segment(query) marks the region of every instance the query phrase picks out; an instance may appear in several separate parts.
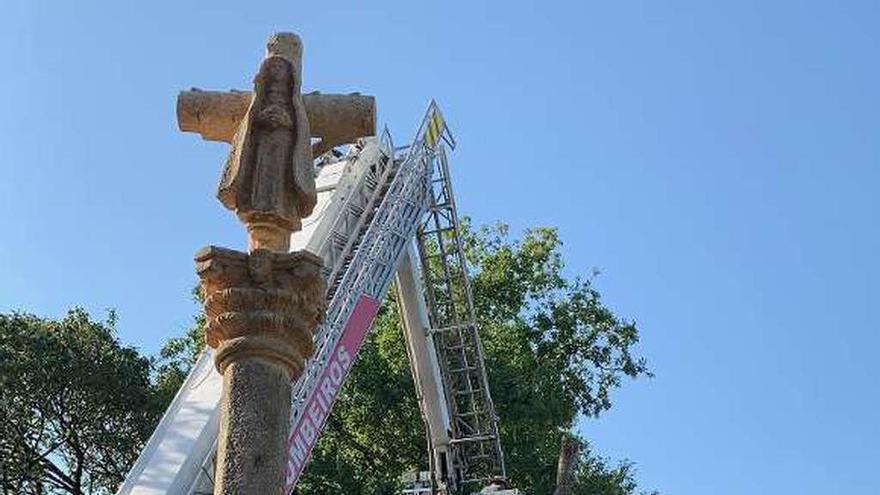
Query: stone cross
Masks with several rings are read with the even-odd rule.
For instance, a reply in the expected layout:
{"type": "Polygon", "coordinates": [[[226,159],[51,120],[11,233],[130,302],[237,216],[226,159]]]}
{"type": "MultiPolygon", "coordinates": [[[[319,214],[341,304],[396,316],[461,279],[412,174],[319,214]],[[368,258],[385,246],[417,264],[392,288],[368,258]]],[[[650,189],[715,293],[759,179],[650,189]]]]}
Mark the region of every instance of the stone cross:
{"type": "Polygon", "coordinates": [[[267,54],[255,78],[253,92],[232,91],[227,93],[196,90],[182,92],[178,97],[177,111],[179,127],[186,132],[199,132],[205,139],[229,142],[232,146],[218,190],[218,199],[247,225],[250,250],[262,248],[283,252],[288,251],[290,234],[301,229],[300,219],[311,213],[315,200],[312,158],[338,145],[355,141],[359,137],[375,135],[375,98],[358,94],[344,95],[300,94],[302,46],[298,36],[287,33],[272,35],[267,45],[267,54]],[[313,137],[320,139],[313,146],[309,139],[313,137]]]}
{"type": "Polygon", "coordinates": [[[246,225],[249,239],[249,253],[211,246],[199,250],[195,260],[204,299],[207,344],[215,350],[215,367],[224,376],[214,494],[219,495],[278,494],[284,486],[292,382],[302,374],[306,360],[314,353],[313,332],[323,322],[326,285],[320,273],[323,260],[308,251],[288,252],[291,233],[300,229],[302,218],[310,214],[316,202],[312,154],[375,132],[375,107],[372,98],[358,95],[300,95],[302,42],[295,34],[279,33],[270,37],[264,59],[255,78],[253,93],[183,92],[178,99],[178,119],[182,130],[202,133],[204,138],[229,142],[231,146],[218,189],[218,199],[246,225]],[[317,136],[322,140],[313,145],[310,139],[317,136]]]}

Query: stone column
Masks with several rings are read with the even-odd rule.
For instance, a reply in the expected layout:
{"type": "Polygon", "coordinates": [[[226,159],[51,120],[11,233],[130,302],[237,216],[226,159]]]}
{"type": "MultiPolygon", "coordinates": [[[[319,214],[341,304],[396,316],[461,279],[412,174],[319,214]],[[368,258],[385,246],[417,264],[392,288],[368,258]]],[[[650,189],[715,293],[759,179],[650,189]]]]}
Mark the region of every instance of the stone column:
{"type": "Polygon", "coordinates": [[[214,495],[256,495],[280,493],[285,481],[286,442],[288,434],[292,382],[302,373],[305,361],[313,352],[313,332],[323,320],[326,285],[320,274],[321,258],[307,252],[281,253],[258,249],[249,254],[211,246],[199,251],[195,257],[205,303],[207,344],[216,349],[215,364],[224,381],[214,495]]]}

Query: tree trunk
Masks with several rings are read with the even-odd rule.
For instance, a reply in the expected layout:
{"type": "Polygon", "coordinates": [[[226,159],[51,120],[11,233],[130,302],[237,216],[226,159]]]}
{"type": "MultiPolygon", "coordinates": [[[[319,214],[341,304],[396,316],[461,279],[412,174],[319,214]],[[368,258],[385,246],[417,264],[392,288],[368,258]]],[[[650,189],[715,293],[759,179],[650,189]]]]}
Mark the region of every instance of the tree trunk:
{"type": "Polygon", "coordinates": [[[558,463],[556,487],[553,495],[570,495],[574,486],[575,481],[575,477],[581,446],[581,442],[569,433],[565,433],[562,438],[558,463]]]}

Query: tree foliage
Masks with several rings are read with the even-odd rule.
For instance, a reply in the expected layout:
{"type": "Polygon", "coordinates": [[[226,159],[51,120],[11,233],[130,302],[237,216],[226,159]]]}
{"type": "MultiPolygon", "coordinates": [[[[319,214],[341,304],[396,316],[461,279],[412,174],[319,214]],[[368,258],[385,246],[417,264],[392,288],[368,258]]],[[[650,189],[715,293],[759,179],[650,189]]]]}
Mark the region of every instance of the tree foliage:
{"type": "MultiPolygon", "coordinates": [[[[580,416],[594,417],[611,407],[611,393],[624,379],[650,375],[644,360],[632,354],[639,338],[635,323],[617,317],[601,300],[590,278],[566,278],[557,230],[548,227],[528,230],[520,240],[511,240],[506,225],[486,227],[475,232],[465,226],[466,253],[470,262],[475,307],[480,326],[492,396],[498,413],[508,473],[514,485],[534,494],[552,494],[562,431],[571,430],[580,416]]],[[[386,301],[336,406],[333,417],[315,449],[312,461],[300,484],[299,493],[396,493],[400,474],[424,466],[426,455],[425,427],[420,417],[397,314],[391,301],[386,301]]],[[[587,449],[583,452],[578,474],[579,490],[605,494],[630,494],[636,491],[632,464],[625,462],[613,466],[587,449]]]]}
{"type": "MultiPolygon", "coordinates": [[[[465,224],[464,237],[492,395],[498,412],[509,477],[526,494],[552,494],[561,439],[581,417],[595,417],[612,406],[612,392],[624,379],[650,375],[644,360],[633,353],[639,336],[635,323],[616,316],[601,300],[592,283],[594,276],[567,278],[555,228],[530,229],[519,239],[511,239],[504,224],[473,230],[465,224]]],[[[203,320],[199,317],[183,336],[167,340],[156,360],[146,358],[115,340],[113,313],[103,322],[93,322],[83,310],[74,310],[59,322],[22,314],[0,315],[0,482],[5,493],[109,493],[118,485],[204,346],[203,320]]],[[[424,425],[419,410],[392,291],[382,308],[297,490],[301,494],[345,493],[398,494],[400,474],[424,467],[427,454],[424,425]]],[[[638,491],[632,463],[612,463],[595,454],[588,446],[581,451],[575,494],[632,495],[638,491]]]]}
{"type": "Polygon", "coordinates": [[[151,378],[151,362],[133,348],[120,345],[115,336],[115,315],[111,312],[104,322],[92,321],[84,310],[76,309],[57,321],[26,314],[0,315],[0,484],[4,494],[85,493],[112,493],[121,481],[164,410],[164,401],[155,394],[151,378]]]}
{"type": "MultiPolygon", "coordinates": [[[[199,311],[189,329],[182,336],[169,338],[161,348],[159,354],[154,360],[156,394],[165,404],[170,404],[205,345],[205,318],[203,312],[199,311]]],[[[196,286],[191,292],[192,301],[201,303],[201,293],[196,286]]]]}
{"type": "MultiPolygon", "coordinates": [[[[638,484],[635,478],[635,465],[630,461],[626,460],[613,464],[593,452],[591,444],[585,443],[584,447],[576,473],[576,483],[571,495],[631,495],[638,492],[638,484]]],[[[639,492],[645,495],[660,495],[656,490],[649,492],[639,492]]]]}

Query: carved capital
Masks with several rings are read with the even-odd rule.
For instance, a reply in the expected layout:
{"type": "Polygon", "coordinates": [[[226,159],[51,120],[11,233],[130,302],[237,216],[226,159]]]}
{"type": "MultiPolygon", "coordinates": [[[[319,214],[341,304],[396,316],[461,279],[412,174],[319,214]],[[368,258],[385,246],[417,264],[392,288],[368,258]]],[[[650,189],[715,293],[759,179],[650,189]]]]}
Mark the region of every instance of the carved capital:
{"type": "Polygon", "coordinates": [[[286,370],[292,379],[301,375],[305,360],[314,353],[313,332],[324,320],[326,284],[320,274],[322,263],[320,258],[308,252],[280,253],[259,249],[249,254],[233,250],[210,246],[200,250],[195,257],[207,319],[206,343],[217,350],[215,364],[221,375],[229,363],[243,358],[256,357],[274,362],[286,370]]]}

